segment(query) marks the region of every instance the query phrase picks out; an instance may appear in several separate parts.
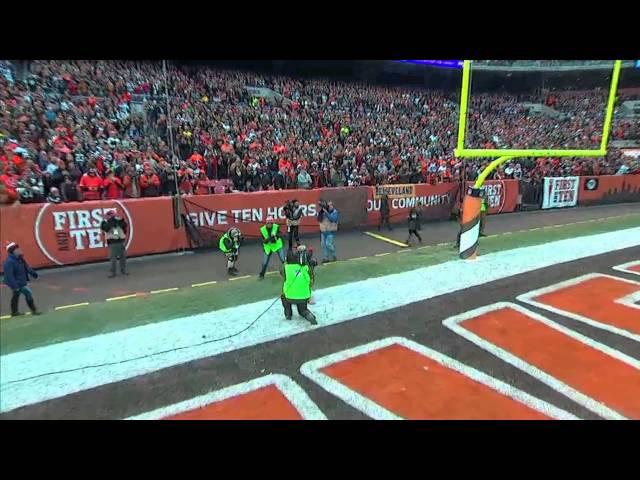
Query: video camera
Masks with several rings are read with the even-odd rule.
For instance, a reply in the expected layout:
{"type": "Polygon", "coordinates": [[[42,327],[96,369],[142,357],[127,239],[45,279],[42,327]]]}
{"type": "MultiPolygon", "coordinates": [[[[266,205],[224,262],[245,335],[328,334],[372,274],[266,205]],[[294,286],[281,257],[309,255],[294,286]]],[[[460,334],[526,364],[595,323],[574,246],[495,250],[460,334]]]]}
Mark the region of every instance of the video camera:
{"type": "Polygon", "coordinates": [[[301,245],[294,251],[289,252],[287,259],[287,263],[296,263],[302,265],[308,265],[312,272],[318,264],[317,260],[313,256],[313,249],[304,245],[301,245]]]}
{"type": "Polygon", "coordinates": [[[311,248],[307,248],[303,254],[301,258],[304,263],[303,264],[307,265],[313,270],[318,264],[317,260],[313,257],[313,249],[311,248]]]}
{"type": "Polygon", "coordinates": [[[320,199],[318,203],[317,214],[317,220],[320,222],[324,221],[323,220],[325,211],[328,209],[328,203],[326,200],[320,199]]]}

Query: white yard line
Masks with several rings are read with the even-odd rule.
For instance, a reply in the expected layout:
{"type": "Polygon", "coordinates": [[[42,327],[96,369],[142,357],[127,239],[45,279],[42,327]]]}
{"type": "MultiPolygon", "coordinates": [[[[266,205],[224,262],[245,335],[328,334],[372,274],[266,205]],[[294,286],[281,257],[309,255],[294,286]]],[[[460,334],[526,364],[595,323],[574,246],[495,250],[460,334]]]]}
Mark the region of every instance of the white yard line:
{"type": "Polygon", "coordinates": [[[297,316],[290,323],[284,320],[281,308],[277,303],[251,328],[239,335],[224,340],[201,345],[205,341],[230,336],[244,328],[269,307],[273,299],[147,325],[14,353],[0,357],[0,413],[6,411],[137,376],[187,362],[287,337],[383,311],[523,273],[592,256],[640,245],[640,227],[608,233],[564,240],[485,255],[473,263],[457,260],[407,272],[375,278],[319,290],[318,295],[323,300],[312,307],[321,325],[313,327],[297,316]],[[122,361],[127,362],[94,368],[89,368],[10,383],[54,371],[67,370],[122,361]],[[130,359],[178,347],[182,349],[134,360],[130,359]],[[367,302],[354,302],[353,298],[366,298],[367,302]]]}
{"type": "Polygon", "coordinates": [[[288,377],[280,374],[269,374],[269,375],[219,390],[142,414],[128,418],[128,420],[154,420],[163,418],[199,408],[246,394],[267,386],[273,385],[281,392],[304,419],[311,420],[326,420],[326,417],[298,384],[288,377]]]}
{"type": "Polygon", "coordinates": [[[630,268],[640,265],[640,261],[633,261],[621,265],[615,266],[612,269],[626,273],[637,275],[640,275],[640,272],[630,270],[630,268]]]}
{"type": "Polygon", "coordinates": [[[534,410],[555,419],[574,420],[579,418],[571,414],[510,385],[420,344],[402,337],[390,337],[309,361],[302,365],[300,369],[301,373],[323,388],[354,408],[375,419],[388,420],[395,420],[403,418],[368,398],[360,394],[322,371],[325,367],[393,345],[400,345],[432,360],[443,366],[447,369],[458,373],[501,394],[525,405],[534,410]]]}
{"type": "MultiPolygon", "coordinates": [[[[585,282],[591,279],[600,278],[608,278],[620,283],[633,285],[640,288],[640,282],[630,280],[609,275],[594,273],[588,274],[519,295],[516,299],[522,302],[589,325],[593,327],[608,331],[625,337],[640,343],[640,335],[631,331],[592,319],[585,316],[570,312],[537,300],[537,298],[547,294],[585,282]]],[[[615,301],[629,308],[638,310],[638,320],[640,325],[640,306],[635,305],[635,300],[639,298],[640,290],[620,298],[615,301]]]]}

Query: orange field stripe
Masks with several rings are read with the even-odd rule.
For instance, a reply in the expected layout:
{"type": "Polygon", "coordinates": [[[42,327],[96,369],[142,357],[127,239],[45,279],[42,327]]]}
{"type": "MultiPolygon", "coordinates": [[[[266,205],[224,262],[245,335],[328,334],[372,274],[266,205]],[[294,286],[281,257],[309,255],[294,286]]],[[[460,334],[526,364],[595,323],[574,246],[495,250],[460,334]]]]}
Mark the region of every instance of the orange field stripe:
{"type": "Polygon", "coordinates": [[[443,324],[482,348],[540,380],[560,392],[605,418],[629,418],[640,419],[640,361],[623,354],[514,304],[500,303],[445,320],[443,324]]]}
{"type": "Polygon", "coordinates": [[[638,260],[619,265],[612,268],[616,270],[626,273],[632,273],[630,274],[640,275],[640,260],[638,260]]]}
{"type": "Polygon", "coordinates": [[[301,416],[281,392],[275,386],[271,385],[244,394],[181,413],[160,418],[166,420],[284,420],[302,420],[301,416]]]}
{"type": "Polygon", "coordinates": [[[640,299],[640,282],[636,282],[611,276],[599,274],[590,274],[521,295],[517,300],[557,313],[598,328],[610,331],[640,342],[640,306],[633,304],[640,299]]]}
{"type": "Polygon", "coordinates": [[[273,374],[230,387],[136,416],[129,419],[148,420],[282,420],[327,419],[301,388],[287,376],[273,374]]]}
{"type": "Polygon", "coordinates": [[[388,338],[308,362],[301,368],[301,372],[327,390],[370,417],[378,419],[523,419],[576,418],[570,414],[543,402],[513,387],[416,343],[403,338],[388,338]]]}

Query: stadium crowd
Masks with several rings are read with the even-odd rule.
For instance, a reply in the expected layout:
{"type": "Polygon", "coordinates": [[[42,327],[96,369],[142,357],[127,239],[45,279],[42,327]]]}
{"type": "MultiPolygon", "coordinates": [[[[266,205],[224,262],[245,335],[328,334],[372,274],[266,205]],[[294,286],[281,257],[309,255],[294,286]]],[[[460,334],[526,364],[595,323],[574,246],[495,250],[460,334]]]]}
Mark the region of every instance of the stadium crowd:
{"type": "MultiPolygon", "coordinates": [[[[132,198],[176,194],[199,194],[276,189],[456,181],[464,174],[472,180],[487,162],[479,160],[466,162],[467,172],[453,154],[457,132],[458,102],[456,95],[442,92],[320,80],[304,80],[206,68],[188,69],[168,65],[166,97],[164,72],[159,62],[69,61],[34,61],[24,83],[4,74],[0,79],[0,191],[9,202],[58,202],[110,198],[132,198]],[[246,86],[269,88],[279,94],[273,102],[250,94],[246,86]]],[[[601,91],[578,95],[552,94],[542,100],[564,116],[560,119],[528,113],[522,103],[542,99],[498,93],[472,95],[469,114],[467,147],[472,148],[598,148],[605,102],[601,91]]],[[[640,166],[614,149],[603,159],[522,159],[506,165],[494,174],[498,178],[536,179],[545,176],[640,173],[640,166]]],[[[611,132],[614,139],[640,138],[638,123],[617,119],[611,132]]]]}
{"type": "Polygon", "coordinates": [[[542,66],[548,67],[571,66],[598,65],[612,66],[612,60],[475,60],[475,63],[492,66],[504,66],[527,67],[540,67],[542,66]]]}

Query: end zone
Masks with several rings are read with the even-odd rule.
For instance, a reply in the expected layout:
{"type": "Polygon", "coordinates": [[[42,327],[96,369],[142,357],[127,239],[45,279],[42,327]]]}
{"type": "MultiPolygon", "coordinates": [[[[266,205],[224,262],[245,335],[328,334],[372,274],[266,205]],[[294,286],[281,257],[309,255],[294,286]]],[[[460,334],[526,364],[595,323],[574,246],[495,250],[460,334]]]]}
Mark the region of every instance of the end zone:
{"type": "Polygon", "coordinates": [[[578,419],[575,416],[497,379],[465,365],[436,351],[402,337],[390,337],[336,353],[307,362],[300,367],[301,373],[354,408],[374,419],[394,420],[403,418],[412,419],[478,418],[483,417],[495,419],[578,419]],[[341,379],[326,370],[345,362],[351,363],[348,369],[350,379],[341,379]],[[408,357],[386,349],[396,346],[404,347],[406,353],[415,353],[419,355],[408,357]],[[370,354],[379,355],[378,359],[370,359],[368,367],[357,362],[370,354]],[[366,385],[367,396],[357,387],[355,383],[366,385]],[[385,369],[383,365],[393,365],[393,369],[385,369]],[[404,357],[406,364],[398,365],[404,357]]]}
{"type": "Polygon", "coordinates": [[[636,341],[640,343],[640,306],[634,304],[640,297],[640,282],[609,275],[596,273],[591,273],[525,293],[517,297],[517,300],[589,325],[593,327],[611,332],[636,341]],[[569,306],[559,298],[539,298],[557,292],[559,296],[562,290],[566,290],[566,296],[575,296],[575,306],[569,306]],[[591,289],[584,285],[583,292],[570,290],[572,287],[579,288],[579,286],[595,279],[608,279],[606,285],[593,285],[591,289]],[[586,304],[595,301],[600,308],[586,304]],[[618,294],[610,291],[614,288],[624,293],[618,294]],[[585,316],[586,310],[590,310],[589,317],[585,316]],[[620,305],[625,308],[615,308],[620,305]],[[623,287],[630,284],[630,288],[623,287]],[[610,288],[599,288],[606,286],[610,288]]]}
{"type": "Polygon", "coordinates": [[[633,358],[554,322],[521,306],[507,302],[499,302],[447,318],[442,322],[444,326],[484,350],[535,378],[579,404],[606,419],[640,418],[640,361],[633,358]]]}

